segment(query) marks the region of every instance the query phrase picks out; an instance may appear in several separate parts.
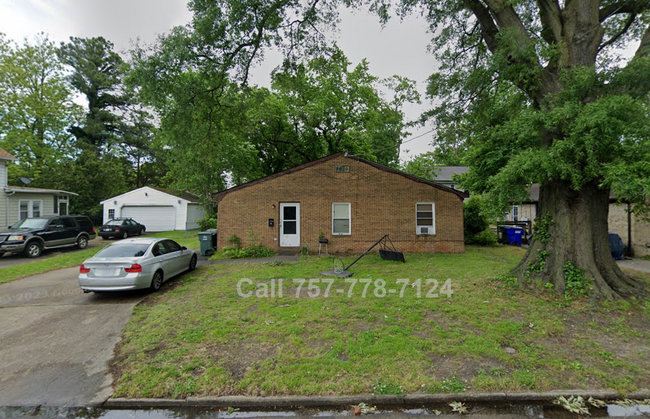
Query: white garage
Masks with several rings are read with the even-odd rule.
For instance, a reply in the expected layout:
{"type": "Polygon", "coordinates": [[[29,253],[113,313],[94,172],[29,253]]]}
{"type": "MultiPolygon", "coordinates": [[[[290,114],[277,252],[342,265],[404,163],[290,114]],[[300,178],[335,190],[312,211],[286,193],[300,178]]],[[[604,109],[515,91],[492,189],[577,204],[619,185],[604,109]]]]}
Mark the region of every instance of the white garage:
{"type": "Polygon", "coordinates": [[[190,230],[199,228],[197,221],[205,216],[205,212],[198,202],[198,197],[187,193],[168,189],[148,187],[143,187],[100,202],[103,206],[103,217],[104,223],[111,219],[122,217],[129,217],[146,226],[147,231],[153,232],[160,231],[183,230],[190,230]]]}

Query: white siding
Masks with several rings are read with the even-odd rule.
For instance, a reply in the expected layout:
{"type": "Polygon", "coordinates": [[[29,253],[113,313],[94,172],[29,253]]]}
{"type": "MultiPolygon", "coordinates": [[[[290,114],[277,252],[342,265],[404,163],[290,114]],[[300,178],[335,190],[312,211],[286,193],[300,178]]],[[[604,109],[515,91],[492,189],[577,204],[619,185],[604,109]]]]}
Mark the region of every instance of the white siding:
{"type": "Polygon", "coordinates": [[[4,190],[7,185],[7,169],[5,160],[0,160],[0,229],[6,229],[8,225],[7,196],[4,190]]]}
{"type": "Polygon", "coordinates": [[[187,230],[198,229],[199,227],[197,220],[205,217],[205,211],[199,204],[195,203],[191,203],[187,205],[187,219],[186,223],[187,227],[187,230]]]}
{"type": "Polygon", "coordinates": [[[11,225],[19,221],[19,201],[32,201],[37,200],[41,201],[41,217],[48,217],[54,215],[54,198],[55,194],[27,193],[15,193],[15,194],[8,196],[8,206],[9,210],[8,215],[8,225],[11,225]]]}

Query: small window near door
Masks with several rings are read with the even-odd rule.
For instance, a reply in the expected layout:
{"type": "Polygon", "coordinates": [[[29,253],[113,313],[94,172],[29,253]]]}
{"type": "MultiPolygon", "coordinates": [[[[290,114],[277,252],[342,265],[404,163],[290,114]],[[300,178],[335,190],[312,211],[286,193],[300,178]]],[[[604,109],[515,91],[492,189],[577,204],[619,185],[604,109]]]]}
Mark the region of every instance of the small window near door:
{"type": "Polygon", "coordinates": [[[416,203],[416,234],[421,235],[431,235],[435,234],[435,203],[416,203]]]}
{"type": "Polygon", "coordinates": [[[108,212],[108,218],[111,220],[115,218],[115,209],[109,209],[108,212]]]}
{"type": "Polygon", "coordinates": [[[351,203],[332,203],[332,235],[351,235],[351,203]]]}

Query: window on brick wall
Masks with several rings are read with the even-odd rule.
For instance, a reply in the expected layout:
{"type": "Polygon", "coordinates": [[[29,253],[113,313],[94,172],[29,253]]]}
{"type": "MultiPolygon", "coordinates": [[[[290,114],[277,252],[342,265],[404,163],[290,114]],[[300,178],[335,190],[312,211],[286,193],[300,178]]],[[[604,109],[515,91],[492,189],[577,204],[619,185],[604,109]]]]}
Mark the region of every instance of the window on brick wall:
{"type": "Polygon", "coordinates": [[[435,234],[435,203],[416,203],[416,234],[421,235],[431,235],[435,234]]]}
{"type": "Polygon", "coordinates": [[[332,203],[332,235],[351,235],[351,203],[332,203]]]}

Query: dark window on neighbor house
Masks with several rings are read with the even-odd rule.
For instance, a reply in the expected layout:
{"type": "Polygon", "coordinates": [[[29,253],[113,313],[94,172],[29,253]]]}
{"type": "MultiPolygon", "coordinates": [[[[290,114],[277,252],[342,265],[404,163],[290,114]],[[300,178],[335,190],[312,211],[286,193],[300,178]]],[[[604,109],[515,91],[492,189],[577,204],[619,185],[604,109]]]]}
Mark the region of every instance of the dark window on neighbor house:
{"type": "Polygon", "coordinates": [[[351,203],[332,203],[332,235],[351,235],[351,203]]]}
{"type": "Polygon", "coordinates": [[[115,218],[115,209],[109,209],[108,212],[108,218],[111,220],[115,218]]]}
{"type": "Polygon", "coordinates": [[[430,235],[435,234],[435,203],[416,203],[416,234],[421,235],[430,235]]]}
{"type": "Polygon", "coordinates": [[[513,205],[512,210],[513,217],[513,221],[518,221],[519,217],[519,206],[517,205],[513,205]]]}

